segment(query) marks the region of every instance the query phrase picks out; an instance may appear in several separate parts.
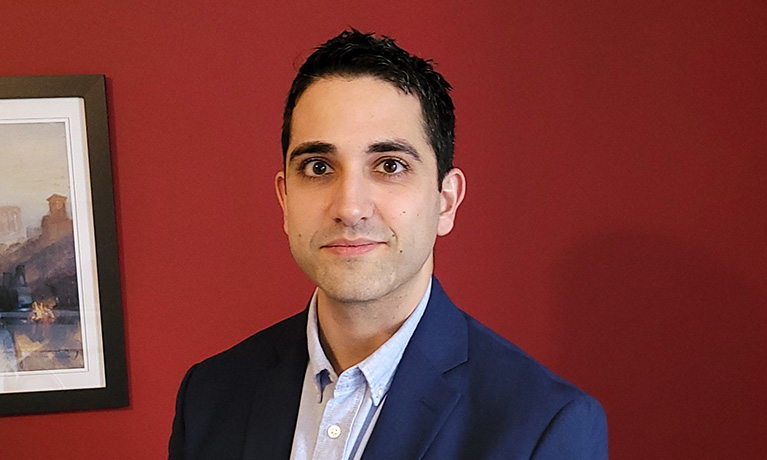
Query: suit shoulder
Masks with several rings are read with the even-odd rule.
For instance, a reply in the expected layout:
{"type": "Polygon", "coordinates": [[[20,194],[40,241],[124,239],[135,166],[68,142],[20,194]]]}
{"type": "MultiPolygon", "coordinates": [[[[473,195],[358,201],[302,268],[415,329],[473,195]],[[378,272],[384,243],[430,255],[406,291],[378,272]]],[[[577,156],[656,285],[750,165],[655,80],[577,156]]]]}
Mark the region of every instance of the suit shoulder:
{"type": "Polygon", "coordinates": [[[305,325],[306,314],[302,313],[287,319],[257,333],[228,349],[192,366],[185,375],[178,392],[173,430],[169,450],[173,458],[184,456],[182,452],[195,453],[195,458],[213,458],[223,452],[230,452],[233,446],[240,446],[245,442],[249,420],[255,404],[262,400],[263,395],[274,395],[274,388],[281,388],[294,395],[297,403],[307,359],[305,325]]]}
{"type": "Polygon", "coordinates": [[[210,372],[219,373],[225,371],[233,371],[241,369],[265,367],[269,367],[276,358],[278,353],[296,347],[305,342],[306,312],[304,311],[264,329],[252,335],[233,346],[202,361],[194,366],[196,374],[210,372]]]}
{"type": "Polygon", "coordinates": [[[473,382],[484,390],[485,395],[492,394],[502,395],[507,394],[503,389],[512,389],[517,397],[515,403],[539,410],[547,407],[554,413],[572,401],[584,398],[593,399],[574,385],[552,371],[532,357],[518,346],[509,341],[466,313],[462,312],[466,319],[468,332],[468,353],[473,382]]]}
{"type": "Polygon", "coordinates": [[[608,436],[606,415],[602,407],[594,398],[587,395],[583,395],[564,406],[551,420],[536,444],[532,458],[539,459],[561,458],[562,452],[569,452],[569,458],[587,460],[606,460],[608,456],[608,436]]]}

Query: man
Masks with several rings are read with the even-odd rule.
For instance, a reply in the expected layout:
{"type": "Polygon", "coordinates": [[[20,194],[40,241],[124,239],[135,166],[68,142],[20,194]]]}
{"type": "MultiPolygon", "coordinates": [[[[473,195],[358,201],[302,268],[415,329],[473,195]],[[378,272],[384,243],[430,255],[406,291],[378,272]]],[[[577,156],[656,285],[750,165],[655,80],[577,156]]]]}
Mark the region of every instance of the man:
{"type": "Polygon", "coordinates": [[[455,307],[432,274],[435,239],[450,232],[467,186],[463,173],[452,165],[454,118],[448,83],[426,61],[408,54],[390,39],[346,31],[318,48],[300,69],[287,98],[282,133],[284,169],[276,175],[275,184],[292,253],[298,265],[318,285],[306,311],[254,335],[233,348],[192,367],[181,384],[169,450],[171,459],[288,459],[301,460],[600,459],[607,458],[605,414],[595,400],[541,366],[523,352],[455,307]]]}

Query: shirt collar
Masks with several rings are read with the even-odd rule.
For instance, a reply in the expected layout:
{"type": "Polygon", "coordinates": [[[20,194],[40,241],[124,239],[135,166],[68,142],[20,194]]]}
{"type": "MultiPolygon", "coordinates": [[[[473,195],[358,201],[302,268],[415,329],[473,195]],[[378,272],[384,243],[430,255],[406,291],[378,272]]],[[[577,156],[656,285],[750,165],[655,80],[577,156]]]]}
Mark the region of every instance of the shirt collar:
{"type": "MultiPolygon", "coordinates": [[[[364,360],[346,371],[352,371],[355,367],[363,374],[369,387],[373,404],[378,406],[388,391],[392,381],[394,373],[409,342],[426,308],[432,287],[432,281],[430,280],[425,293],[414,310],[394,335],[364,360]]],[[[336,381],[338,377],[335,373],[320,344],[317,314],[317,290],[316,288],[309,305],[307,328],[307,339],[309,359],[309,367],[319,394],[319,402],[321,402],[324,388],[331,382],[336,381]]]]}

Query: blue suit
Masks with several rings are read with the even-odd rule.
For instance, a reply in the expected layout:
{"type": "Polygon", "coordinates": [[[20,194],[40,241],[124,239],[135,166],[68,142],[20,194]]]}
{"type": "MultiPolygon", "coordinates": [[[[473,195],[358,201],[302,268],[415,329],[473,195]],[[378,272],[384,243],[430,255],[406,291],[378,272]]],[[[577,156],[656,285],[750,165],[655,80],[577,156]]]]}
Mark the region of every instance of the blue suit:
{"type": "MultiPolygon", "coordinates": [[[[426,311],[403,355],[379,418],[363,454],[362,460],[385,460],[582,459],[596,460],[607,459],[607,435],[605,414],[597,401],[546,369],[518,348],[453,305],[435,278],[426,311]]],[[[181,383],[169,449],[169,459],[204,460],[289,460],[304,375],[308,359],[305,328],[308,314],[304,311],[249,338],[232,348],[192,367],[181,383]]]]}

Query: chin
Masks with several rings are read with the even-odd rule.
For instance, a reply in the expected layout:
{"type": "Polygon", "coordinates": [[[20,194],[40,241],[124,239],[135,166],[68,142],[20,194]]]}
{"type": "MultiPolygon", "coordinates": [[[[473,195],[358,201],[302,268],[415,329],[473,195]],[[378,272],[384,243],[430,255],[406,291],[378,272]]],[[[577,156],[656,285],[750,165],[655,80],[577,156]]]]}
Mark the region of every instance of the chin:
{"type": "Polygon", "coordinates": [[[430,266],[426,262],[419,264],[404,264],[400,261],[393,261],[379,260],[371,261],[357,260],[356,263],[299,264],[304,272],[319,288],[327,297],[341,303],[364,303],[407,295],[408,286],[412,287],[431,273],[430,266]]]}
{"type": "Polygon", "coordinates": [[[392,272],[384,273],[379,272],[373,273],[360,273],[360,269],[352,272],[328,273],[322,274],[313,279],[319,288],[330,298],[343,303],[363,303],[381,299],[385,297],[395,289],[395,280],[392,272]]]}
{"type": "Polygon", "coordinates": [[[382,286],[369,284],[347,279],[340,283],[324,282],[317,283],[319,288],[330,298],[342,303],[364,303],[379,299],[383,297],[387,294],[387,289],[382,286]]]}

